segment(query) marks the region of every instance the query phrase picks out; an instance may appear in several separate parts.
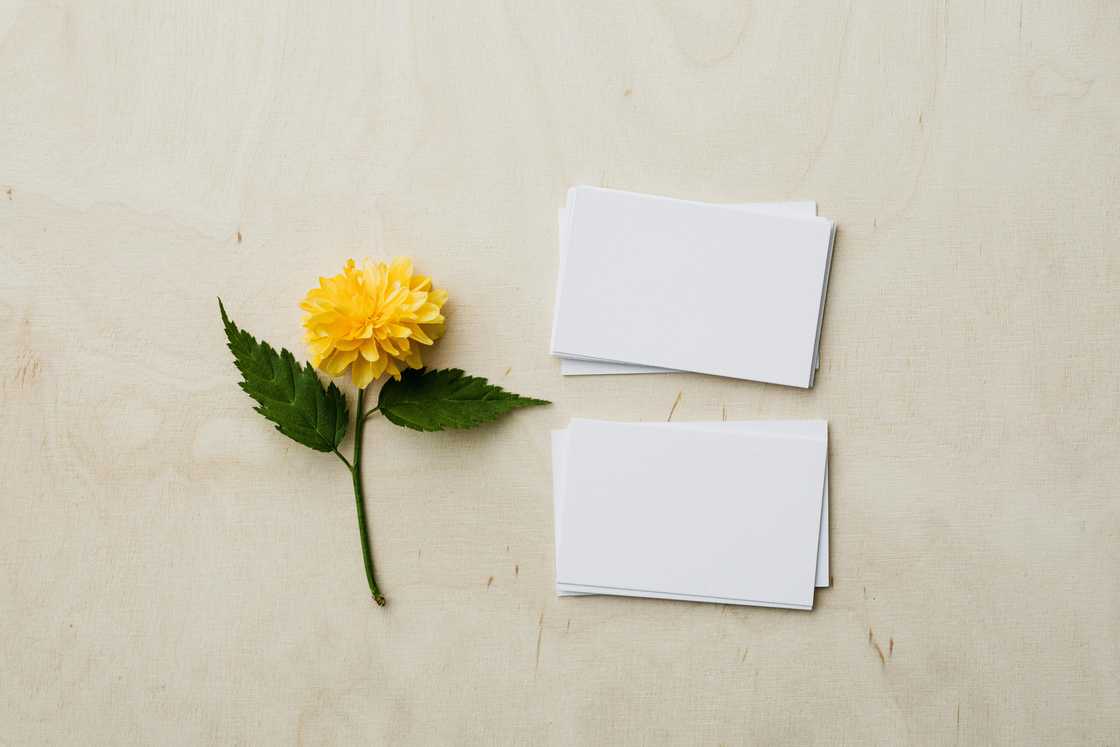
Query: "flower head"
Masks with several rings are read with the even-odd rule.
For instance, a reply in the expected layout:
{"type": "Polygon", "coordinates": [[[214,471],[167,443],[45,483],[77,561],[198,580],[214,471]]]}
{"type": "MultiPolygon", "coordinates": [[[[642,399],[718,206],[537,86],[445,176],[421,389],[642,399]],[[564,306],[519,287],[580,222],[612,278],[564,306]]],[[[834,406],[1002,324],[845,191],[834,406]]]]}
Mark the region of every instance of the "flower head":
{"type": "Polygon", "coordinates": [[[359,269],[353,259],[349,259],[339,275],[319,279],[319,287],[309,291],[299,307],[306,313],[303,321],[313,366],[332,376],[340,375],[350,365],[352,380],[357,387],[364,388],[387,372],[398,380],[402,367],[422,368],[421,346],[429,346],[442,335],[445,320],[441,310],[448,297],[446,291],[433,288],[430,278],[414,274],[411,259],[397,258],[390,264],[365,260],[359,269]]]}

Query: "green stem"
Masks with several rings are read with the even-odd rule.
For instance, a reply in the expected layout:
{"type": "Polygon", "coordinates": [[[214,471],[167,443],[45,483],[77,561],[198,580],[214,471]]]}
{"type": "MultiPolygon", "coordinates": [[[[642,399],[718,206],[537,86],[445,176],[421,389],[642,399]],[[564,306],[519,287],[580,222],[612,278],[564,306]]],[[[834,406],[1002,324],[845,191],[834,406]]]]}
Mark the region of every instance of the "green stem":
{"type": "Polygon", "coordinates": [[[365,389],[359,389],[357,395],[357,411],[355,427],[353,461],[350,467],[353,483],[365,572],[370,590],[374,601],[380,606],[385,606],[386,601],[380,592],[375,579],[373,562],[365,512],[364,497],[361,475],[361,457],[365,417],[361,416],[363,412],[365,389]]]}

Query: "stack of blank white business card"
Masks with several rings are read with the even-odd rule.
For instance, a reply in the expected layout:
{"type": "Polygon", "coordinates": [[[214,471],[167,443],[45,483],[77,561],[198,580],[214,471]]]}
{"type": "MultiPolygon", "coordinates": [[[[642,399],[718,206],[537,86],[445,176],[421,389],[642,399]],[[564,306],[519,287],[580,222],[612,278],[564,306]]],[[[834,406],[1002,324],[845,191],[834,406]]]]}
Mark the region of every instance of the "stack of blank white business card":
{"type": "Polygon", "coordinates": [[[665,423],[622,423],[578,419],[553,434],[553,473],[557,592],[560,596],[602,594],[811,610],[816,587],[829,586],[828,537],[827,423],[823,421],[764,421],[665,423]]]}
{"type": "Polygon", "coordinates": [[[560,258],[551,350],[560,359],[564,375],[689,371],[807,388],[812,386],[819,363],[819,342],[836,226],[831,220],[817,216],[814,202],[714,204],[582,186],[569,189],[566,205],[560,210],[560,258]]]}

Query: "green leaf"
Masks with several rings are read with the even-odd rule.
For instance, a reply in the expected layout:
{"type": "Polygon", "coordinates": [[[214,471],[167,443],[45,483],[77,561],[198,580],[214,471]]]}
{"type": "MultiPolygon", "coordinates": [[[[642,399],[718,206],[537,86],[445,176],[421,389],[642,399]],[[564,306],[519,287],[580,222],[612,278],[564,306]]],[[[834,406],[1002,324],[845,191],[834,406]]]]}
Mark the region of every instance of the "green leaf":
{"type": "Polygon", "coordinates": [[[427,371],[410,369],[403,372],[400,381],[390,379],[383,386],[379,394],[378,409],[391,423],[416,430],[427,431],[473,428],[518,408],[551,404],[547,401],[519,396],[489,383],[484,378],[465,375],[461,369],[450,369],[427,371]]]}
{"type": "Polygon", "coordinates": [[[219,298],[220,310],[230,350],[234,356],[236,366],[242,375],[241,388],[258,403],[256,411],[275,424],[280,432],[301,444],[322,452],[333,452],[345,437],[348,425],[346,398],[333,382],[325,389],[311,364],[300,366],[291,352],[282,348],[278,354],[267,342],[259,342],[247,332],[238,328],[229,318],[219,298]]]}

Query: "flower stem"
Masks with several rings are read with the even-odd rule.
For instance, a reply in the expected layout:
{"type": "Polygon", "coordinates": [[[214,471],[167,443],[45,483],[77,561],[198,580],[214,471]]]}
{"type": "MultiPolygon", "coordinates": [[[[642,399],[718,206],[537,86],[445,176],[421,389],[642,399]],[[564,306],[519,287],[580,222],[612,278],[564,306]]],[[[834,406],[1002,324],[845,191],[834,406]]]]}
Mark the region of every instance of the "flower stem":
{"type": "Polygon", "coordinates": [[[352,477],[365,572],[370,590],[374,601],[380,606],[385,606],[386,601],[380,592],[375,579],[373,562],[365,512],[364,497],[361,475],[361,457],[365,417],[361,416],[363,412],[365,389],[358,389],[357,396],[357,411],[355,427],[353,460],[350,469],[352,477]]]}

